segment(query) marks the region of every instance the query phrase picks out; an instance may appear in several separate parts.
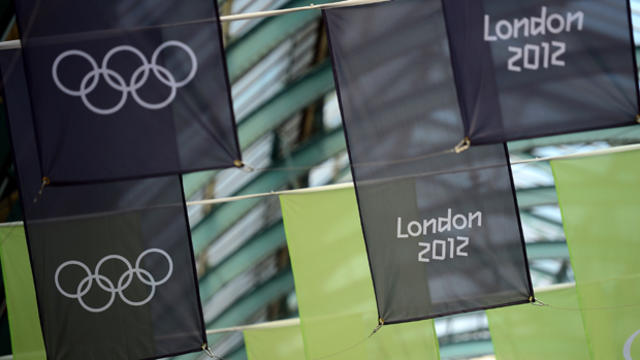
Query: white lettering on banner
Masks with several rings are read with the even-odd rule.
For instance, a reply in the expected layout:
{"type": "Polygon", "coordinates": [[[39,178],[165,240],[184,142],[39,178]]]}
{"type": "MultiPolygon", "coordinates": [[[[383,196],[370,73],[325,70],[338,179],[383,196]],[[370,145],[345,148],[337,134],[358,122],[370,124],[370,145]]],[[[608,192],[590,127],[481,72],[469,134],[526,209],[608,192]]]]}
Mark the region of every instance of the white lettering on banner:
{"type": "Polygon", "coordinates": [[[419,242],[418,245],[423,249],[419,252],[418,259],[419,262],[430,262],[430,260],[439,260],[452,259],[456,257],[467,257],[468,253],[463,249],[469,244],[469,237],[458,236],[455,238],[447,238],[447,241],[441,240],[433,240],[431,243],[427,242],[419,242]]]}
{"type": "MultiPolygon", "coordinates": [[[[489,15],[484,15],[484,40],[488,42],[504,41],[514,39],[548,35],[557,35],[565,32],[582,31],[584,27],[584,13],[580,11],[563,14],[557,13],[548,14],[547,6],[541,6],[540,15],[527,18],[513,19],[512,22],[504,19],[498,20],[492,28],[492,21],[489,15]]],[[[528,43],[522,46],[508,46],[508,51],[512,54],[507,63],[507,70],[514,72],[520,72],[524,69],[534,71],[551,67],[564,67],[566,62],[560,58],[566,51],[566,43],[559,41],[546,41],[539,43],[528,43]]]]}
{"type": "MultiPolygon", "coordinates": [[[[415,220],[405,222],[402,217],[397,217],[396,237],[399,239],[404,239],[420,237],[458,230],[477,228],[482,227],[482,211],[469,212],[465,214],[454,214],[452,209],[448,208],[446,216],[427,219],[423,219],[422,222],[415,220]]],[[[419,248],[418,261],[427,263],[433,261],[441,261],[458,257],[465,257],[469,256],[465,248],[468,246],[470,238],[467,236],[446,236],[446,240],[440,239],[435,239],[431,241],[422,241],[418,243],[419,248]]]]}
{"type": "Polygon", "coordinates": [[[437,234],[443,232],[447,232],[452,230],[452,228],[459,230],[467,228],[480,227],[482,226],[482,211],[471,212],[464,214],[460,214],[452,215],[452,209],[449,208],[446,217],[440,217],[422,220],[422,223],[418,221],[413,220],[407,223],[406,230],[403,226],[403,220],[401,217],[397,217],[397,238],[404,238],[425,236],[429,234],[437,234]]]}
{"type": "Polygon", "coordinates": [[[625,359],[626,360],[633,360],[631,354],[631,347],[635,339],[639,334],[640,336],[640,330],[638,330],[630,336],[626,341],[623,348],[623,355],[625,359]]]}
{"type": "Polygon", "coordinates": [[[115,113],[124,107],[129,93],[140,106],[150,110],[162,109],[170,104],[176,97],[177,89],[186,85],[194,78],[198,68],[197,57],[190,47],[179,41],[171,40],[163,43],[153,52],[150,63],[141,51],[131,45],[119,45],[108,51],[102,61],[101,66],[87,53],[77,49],[65,51],[57,56],[52,66],[52,77],[57,87],[63,92],[68,95],[81,98],[85,106],[91,111],[100,115],[109,115],[115,113]],[[81,57],[89,63],[91,69],[83,78],[77,90],[70,89],[61,82],[58,72],[58,67],[63,60],[73,56],[81,57]],[[160,53],[169,47],[173,47],[183,50],[188,56],[190,60],[190,71],[184,79],[178,81],[170,71],[157,63],[160,53]],[[121,93],[120,99],[117,104],[110,108],[103,109],[94,105],[89,101],[88,96],[97,86],[102,76],[108,85],[121,93]],[[119,52],[130,52],[140,60],[141,64],[131,75],[127,82],[118,72],[109,68],[109,60],[119,52]],[[171,89],[166,99],[157,103],[149,103],[141,98],[138,92],[145,84],[151,73],[162,83],[171,89]]]}
{"type": "Polygon", "coordinates": [[[79,303],[85,310],[95,313],[99,313],[104,311],[111,307],[115,299],[116,293],[120,297],[122,301],[131,306],[141,306],[148,303],[153,297],[156,291],[156,287],[165,283],[171,276],[173,272],[173,262],[168,253],[163,250],[155,248],[151,248],[146,250],[139,255],[135,263],[135,267],[132,267],[130,262],[125,258],[119,255],[108,255],[101,259],[97,264],[93,274],[90,270],[89,267],[80,261],[72,260],[64,262],[57,268],[54,278],[57,290],[64,296],[73,299],[77,299],[79,303]],[[156,253],[162,255],[166,260],[168,264],[168,269],[166,275],[158,281],[150,272],[140,267],[142,259],[147,255],[152,253],[156,253]],[[78,266],[87,274],[72,290],[76,292],[68,292],[64,290],[60,283],[60,274],[63,269],[71,266],[78,266]],[[130,300],[125,296],[124,291],[132,283],[134,274],[140,282],[150,287],[149,295],[145,299],[138,301],[130,300]],[[94,283],[100,288],[110,294],[109,299],[106,304],[100,307],[92,307],[86,304],[82,297],[88,294],[94,283]],[[117,260],[126,266],[126,270],[119,278],[115,285],[107,276],[100,274],[101,265],[110,260],[117,260]]]}

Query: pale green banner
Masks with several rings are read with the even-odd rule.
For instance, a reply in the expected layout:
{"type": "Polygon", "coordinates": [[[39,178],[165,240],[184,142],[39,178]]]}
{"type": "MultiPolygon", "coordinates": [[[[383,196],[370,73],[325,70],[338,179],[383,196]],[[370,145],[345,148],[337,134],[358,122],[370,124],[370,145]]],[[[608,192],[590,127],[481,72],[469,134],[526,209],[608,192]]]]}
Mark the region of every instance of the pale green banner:
{"type": "Polygon", "coordinates": [[[46,355],[41,331],[33,280],[24,230],[22,226],[13,226],[11,227],[0,227],[0,257],[5,287],[6,300],[11,337],[13,357],[14,360],[35,360],[46,359],[46,355]]]}
{"type": "Polygon", "coordinates": [[[305,358],[303,343],[299,324],[287,326],[263,329],[244,330],[244,336],[245,344],[248,360],[300,360],[305,358]]]}
{"type": "Polygon", "coordinates": [[[510,360],[514,359],[525,360],[575,360],[590,359],[587,340],[584,329],[575,287],[572,285],[559,287],[551,290],[535,292],[537,299],[552,306],[539,306],[528,304],[499,308],[486,311],[488,317],[491,336],[497,360],[510,360]]]}
{"type": "Polygon", "coordinates": [[[578,298],[593,359],[640,359],[640,278],[640,170],[640,150],[600,156],[552,161],[558,196],[573,269],[575,275],[578,298]]]}
{"type": "MultiPolygon", "coordinates": [[[[374,336],[369,336],[378,323],[377,309],[354,190],[349,188],[335,190],[284,195],[280,196],[287,240],[294,274],[306,359],[355,360],[419,359],[424,360],[439,359],[438,345],[432,320],[385,326],[374,336]]],[[[399,264],[389,264],[388,271],[392,271],[399,264]]],[[[397,296],[404,296],[402,289],[397,289],[397,296]]]]}

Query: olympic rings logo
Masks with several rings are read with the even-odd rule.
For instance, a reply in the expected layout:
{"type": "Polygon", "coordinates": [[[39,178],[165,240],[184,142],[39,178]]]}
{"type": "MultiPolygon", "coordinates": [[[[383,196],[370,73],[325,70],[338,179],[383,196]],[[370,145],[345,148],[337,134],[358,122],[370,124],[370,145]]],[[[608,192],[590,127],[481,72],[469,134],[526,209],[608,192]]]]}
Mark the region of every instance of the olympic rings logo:
{"type": "Polygon", "coordinates": [[[631,351],[631,347],[635,339],[639,334],[640,336],[640,330],[638,330],[630,336],[626,341],[623,348],[623,355],[625,359],[626,360],[632,360],[631,351]]]}
{"type": "Polygon", "coordinates": [[[155,248],[151,248],[141,253],[138,257],[135,263],[135,267],[132,267],[130,262],[122,256],[118,255],[108,255],[101,259],[97,264],[94,272],[91,272],[89,268],[84,263],[74,260],[66,261],[58,267],[55,273],[55,284],[59,292],[64,296],[73,299],[77,299],[81,306],[88,312],[99,313],[109,309],[114,302],[117,293],[123,302],[132,306],[141,306],[147,304],[153,297],[156,291],[156,287],[165,283],[171,276],[173,272],[173,262],[168,253],[163,250],[155,248]],[[156,253],[161,255],[167,260],[169,267],[167,273],[163,278],[156,280],[150,272],[140,267],[141,262],[144,257],[152,253],[156,253]],[[59,277],[62,270],[69,266],[78,266],[86,273],[86,277],[79,282],[74,293],[66,292],[60,284],[59,277]],[[134,301],[127,298],[123,292],[132,282],[134,273],[139,281],[151,288],[148,296],[140,301],[134,301]],[[100,269],[106,262],[111,260],[117,260],[123,263],[128,268],[119,278],[116,285],[107,277],[100,274],[100,269]],[[99,288],[109,293],[110,297],[107,303],[101,307],[92,307],[86,304],[83,298],[92,288],[95,281],[99,288]]]}
{"type": "Polygon", "coordinates": [[[164,108],[174,100],[178,88],[185,86],[194,78],[198,67],[197,59],[192,49],[180,41],[171,40],[163,43],[155,50],[149,62],[139,49],[129,45],[123,45],[117,46],[107,52],[99,68],[96,60],[87,53],[76,49],[66,51],[57,56],[52,67],[52,77],[57,87],[63,92],[71,96],[80,97],[87,108],[97,114],[104,115],[112,114],[118,111],[124,106],[129,94],[140,106],[152,110],[164,108]],[[83,77],[77,90],[71,89],[62,84],[59,77],[58,68],[61,62],[71,56],[76,56],[86,59],[92,69],[83,77]],[[162,51],[170,47],[177,47],[187,53],[191,62],[191,69],[187,76],[179,82],[167,68],[157,64],[158,57],[162,51]],[[105,79],[106,83],[113,89],[121,92],[120,99],[116,105],[110,108],[100,108],[92,104],[87,97],[97,86],[101,77],[105,79]],[[109,68],[109,62],[113,56],[120,52],[130,52],[139,58],[142,64],[132,74],[128,82],[117,72],[109,68]],[[150,103],[141,98],[137,91],[145,84],[151,72],[161,82],[170,88],[170,93],[166,99],[157,103],[150,103]]]}

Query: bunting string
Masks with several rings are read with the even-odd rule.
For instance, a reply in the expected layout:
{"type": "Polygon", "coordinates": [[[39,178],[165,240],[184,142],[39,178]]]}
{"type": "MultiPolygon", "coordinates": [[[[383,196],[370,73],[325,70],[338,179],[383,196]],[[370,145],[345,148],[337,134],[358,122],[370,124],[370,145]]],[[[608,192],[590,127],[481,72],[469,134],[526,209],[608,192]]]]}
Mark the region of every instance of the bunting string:
{"type": "MultiPolygon", "coordinates": [[[[263,11],[235,14],[222,16],[218,17],[221,22],[229,22],[262,18],[284,15],[301,11],[318,10],[341,7],[354,6],[387,2],[391,0],[343,0],[322,4],[314,4],[312,3],[307,6],[298,7],[263,11]]],[[[0,41],[0,50],[16,49],[22,47],[21,41],[19,40],[0,41]]],[[[218,19],[212,18],[206,18],[197,21],[200,22],[215,21],[218,19]]],[[[174,26],[178,24],[170,24],[174,26]]]]}
{"type": "MultiPolygon", "coordinates": [[[[189,201],[185,202],[187,206],[212,205],[264,197],[301,193],[329,191],[353,187],[352,181],[343,183],[290,190],[274,191],[244,195],[189,201]]],[[[566,159],[589,157],[617,153],[640,150],[640,144],[630,144],[602,149],[576,153],[556,156],[542,157],[538,157],[530,159],[524,159],[511,161],[510,164],[515,165],[566,159]]],[[[251,171],[287,171],[293,169],[290,167],[268,167],[264,168],[255,168],[251,171]]],[[[0,223],[0,227],[24,225],[22,222],[10,222],[8,223],[0,223]]],[[[308,166],[303,168],[308,170],[320,167],[316,165],[314,166],[308,166]]],[[[296,171],[304,167],[295,167],[296,171]]]]}

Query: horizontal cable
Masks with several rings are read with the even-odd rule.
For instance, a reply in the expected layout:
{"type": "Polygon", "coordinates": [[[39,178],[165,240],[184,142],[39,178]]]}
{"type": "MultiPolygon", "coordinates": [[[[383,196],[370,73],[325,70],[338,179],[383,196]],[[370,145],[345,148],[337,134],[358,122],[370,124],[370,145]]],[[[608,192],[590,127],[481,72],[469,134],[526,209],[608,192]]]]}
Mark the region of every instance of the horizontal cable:
{"type": "MultiPolygon", "coordinates": [[[[348,183],[336,184],[291,190],[275,191],[245,195],[193,201],[187,201],[188,206],[217,204],[242,200],[270,196],[303,193],[326,191],[353,187],[353,181],[348,183]]],[[[514,165],[548,161],[596,156],[631,151],[640,150],[640,144],[634,144],[630,145],[618,146],[604,149],[576,153],[564,155],[544,157],[511,161],[510,164],[514,165]]]]}
{"type": "Polygon", "coordinates": [[[295,12],[310,10],[334,8],[378,3],[391,1],[389,0],[344,0],[335,2],[322,4],[311,4],[307,6],[273,10],[262,11],[250,13],[244,13],[224,16],[220,16],[220,21],[224,22],[268,17],[282,15],[295,12]]]}
{"type": "Polygon", "coordinates": [[[292,318],[290,319],[273,321],[247,325],[243,325],[224,328],[220,328],[216,329],[206,330],[206,334],[209,335],[221,333],[238,332],[238,331],[251,330],[267,329],[276,328],[298,325],[300,324],[300,318],[292,318]]]}
{"type": "MultiPolygon", "coordinates": [[[[352,181],[344,183],[321,186],[305,188],[290,190],[274,191],[269,192],[219,198],[190,201],[186,202],[186,206],[211,205],[263,197],[284,195],[319,192],[350,188],[354,186],[352,181]]],[[[640,144],[632,144],[628,145],[618,146],[602,149],[563,155],[544,157],[511,161],[510,164],[513,165],[524,164],[554,160],[571,159],[597,156],[631,151],[640,150],[640,144]]],[[[20,226],[24,224],[20,221],[16,222],[0,223],[0,227],[20,226]]],[[[265,170],[274,170],[267,168],[265,169],[257,169],[254,171],[265,170]]],[[[319,166],[310,166],[308,169],[315,168],[319,166]]]]}
{"type": "MultiPolygon", "coordinates": [[[[247,330],[262,329],[267,329],[284,327],[296,325],[300,324],[300,318],[292,318],[290,319],[282,320],[258,323],[259,324],[244,325],[215,329],[206,330],[207,335],[213,334],[235,332],[247,330]]],[[[562,283],[554,284],[544,287],[535,289],[536,293],[543,292],[552,291],[575,287],[575,282],[569,282],[567,283],[562,283]]]]}
{"type": "MultiPolygon", "coordinates": [[[[311,10],[325,9],[361,5],[372,4],[391,1],[389,0],[343,0],[335,2],[322,4],[311,4],[306,6],[291,8],[245,13],[236,14],[221,16],[219,18],[221,22],[230,22],[235,21],[269,17],[283,15],[296,12],[311,10]]],[[[11,40],[0,42],[0,50],[16,49],[22,47],[20,40],[11,40]]],[[[202,19],[198,21],[201,22],[202,19]]]]}

